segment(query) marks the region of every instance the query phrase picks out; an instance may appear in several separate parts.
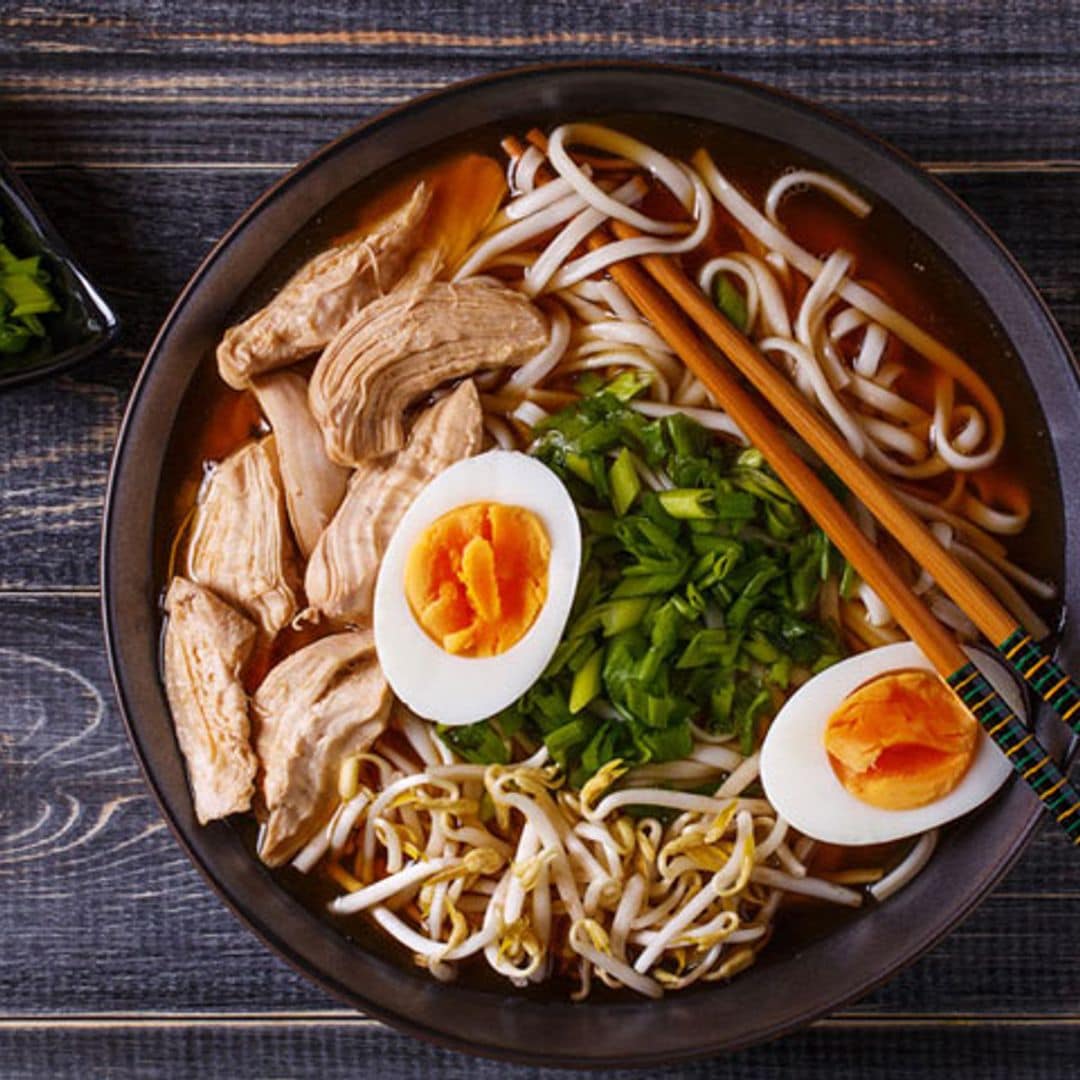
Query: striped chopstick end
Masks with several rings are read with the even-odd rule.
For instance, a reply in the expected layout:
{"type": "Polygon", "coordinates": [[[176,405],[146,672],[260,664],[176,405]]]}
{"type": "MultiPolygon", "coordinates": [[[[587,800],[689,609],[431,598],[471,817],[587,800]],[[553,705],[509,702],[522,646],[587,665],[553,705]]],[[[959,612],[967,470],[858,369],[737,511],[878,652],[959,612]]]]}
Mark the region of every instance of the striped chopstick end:
{"type": "Polygon", "coordinates": [[[999,647],[999,651],[1011,666],[1060,717],[1080,733],[1080,687],[1045,651],[1024,628],[1017,627],[999,647]]]}
{"type": "Polygon", "coordinates": [[[987,733],[1005,754],[1014,768],[1034,791],[1074,844],[1080,845],[1080,796],[1053,759],[1034,735],[1008,706],[977,667],[969,662],[949,676],[947,682],[987,733]]]}

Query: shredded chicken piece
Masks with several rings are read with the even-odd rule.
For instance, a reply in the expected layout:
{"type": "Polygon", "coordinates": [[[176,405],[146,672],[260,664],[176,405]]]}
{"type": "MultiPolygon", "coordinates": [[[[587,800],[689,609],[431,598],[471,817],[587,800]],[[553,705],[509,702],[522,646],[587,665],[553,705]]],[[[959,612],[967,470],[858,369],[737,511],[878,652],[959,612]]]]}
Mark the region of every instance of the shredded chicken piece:
{"type": "Polygon", "coordinates": [[[405,442],[404,414],[439,385],[483,370],[521,366],[542,349],[549,335],[543,313],[521,294],[488,279],[471,279],[458,283],[430,281],[399,288],[362,310],[330,343],[319,360],[309,387],[312,411],[323,430],[327,451],[332,460],[354,466],[400,449],[405,442]]]}
{"type": "Polygon", "coordinates": [[[293,534],[302,555],[307,559],[344,497],[348,480],[348,470],[330,461],[326,454],[320,431],[309,409],[306,380],[292,372],[281,372],[258,378],[251,383],[258,402],[275,435],[280,473],[293,534]]]}
{"type": "Polygon", "coordinates": [[[392,459],[367,463],[353,473],[346,497],[312,553],[306,572],[305,589],[310,607],[334,619],[362,622],[370,618],[375,581],[383,552],[401,518],[420,490],[436,475],[455,462],[476,453],[483,440],[482,412],[476,387],[470,380],[420,415],[415,424],[406,447],[392,459]]]}
{"type": "Polygon", "coordinates": [[[259,855],[267,865],[278,866],[292,858],[327,820],[336,800],[340,763],[346,756],[365,751],[385,729],[393,698],[375,657],[373,635],[369,632],[348,632],[325,637],[289,656],[269,672],[253,698],[257,734],[256,749],[263,768],[262,792],[269,815],[261,838],[259,855]]]}
{"type": "Polygon", "coordinates": [[[286,522],[285,504],[273,436],[249,443],[233,453],[214,470],[204,488],[192,520],[186,555],[186,573],[194,582],[206,586],[250,616],[270,638],[292,619],[297,610],[296,591],[301,583],[286,522]]]}
{"type": "Polygon", "coordinates": [[[418,242],[422,223],[431,199],[428,184],[418,183],[406,203],[374,226],[365,236],[325,250],[305,264],[262,309],[227,331],[216,352],[221,377],[236,390],[246,387],[253,376],[291,364],[320,351],[362,307],[391,290],[405,271],[418,242]]]}
{"type": "Polygon", "coordinates": [[[164,605],[168,616],[164,644],[165,684],[177,738],[186,763],[198,821],[203,824],[250,808],[257,763],[249,742],[248,700],[240,678],[258,632],[254,624],[208,590],[178,575],[172,579],[164,605]]]}

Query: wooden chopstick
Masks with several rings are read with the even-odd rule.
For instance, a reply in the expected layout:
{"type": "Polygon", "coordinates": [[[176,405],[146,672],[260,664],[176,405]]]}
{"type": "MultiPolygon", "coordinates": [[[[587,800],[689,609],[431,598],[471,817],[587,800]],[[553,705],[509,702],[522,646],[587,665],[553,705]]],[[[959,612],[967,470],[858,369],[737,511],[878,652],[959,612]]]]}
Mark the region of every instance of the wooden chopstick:
{"type": "MultiPolygon", "coordinates": [[[[1032,634],[1003,607],[991,591],[963,564],[944,548],[928,528],[848,445],[776,367],[718,311],[672,258],[656,255],[642,257],[640,263],[708,337],[834,471],[886,529],[900,542],[1030,686],[1080,735],[1080,687],[1039,645],[1032,634]]],[[[613,232],[621,239],[640,236],[641,232],[620,222],[612,223],[613,232]]],[[[707,387],[715,365],[709,357],[707,365],[694,372],[707,387]]]]}
{"type": "MultiPolygon", "coordinates": [[[[878,593],[895,618],[1058,821],[1075,844],[1080,844],[1080,796],[1044,749],[921,600],[899,576],[882,552],[858,529],[839,502],[810,467],[799,457],[734,375],[716,363],[675,304],[632,259],[608,267],[608,273],[693,373],[703,382],[858,573],[878,593]]],[[[586,238],[590,251],[611,243],[611,232],[604,226],[586,238]]],[[[512,138],[503,141],[503,148],[514,157],[523,151],[520,142],[512,138]]],[[[529,140],[544,149],[542,133],[530,132],[529,140]]]]}

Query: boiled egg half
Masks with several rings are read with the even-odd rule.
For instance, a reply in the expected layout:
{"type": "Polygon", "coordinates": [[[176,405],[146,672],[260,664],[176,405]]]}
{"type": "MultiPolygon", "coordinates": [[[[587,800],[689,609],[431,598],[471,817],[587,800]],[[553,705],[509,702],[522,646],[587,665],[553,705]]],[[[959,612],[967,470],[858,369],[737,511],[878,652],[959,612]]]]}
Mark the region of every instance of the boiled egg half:
{"type": "MultiPolygon", "coordinates": [[[[963,711],[915,643],[903,642],[859,653],[819,673],[788,699],[771,724],[761,751],[761,780],[768,800],[794,828],[815,839],[839,845],[868,845],[901,839],[940,826],[973,810],[1000,788],[1012,771],[1010,764],[970,715],[963,711]]],[[[1001,664],[980,650],[968,650],[969,656],[1017,715],[1024,718],[1022,696],[1013,678],[1001,664]]]]}
{"type": "Polygon", "coordinates": [[[455,463],[432,480],[405,513],[388,545],[377,577],[373,614],[375,642],[379,661],[394,693],[419,716],[445,724],[462,725],[488,718],[513,702],[539,678],[559,643],[573,602],[581,561],[581,533],[575,505],[560,479],[542,463],[522,453],[495,450],[455,463]]]}

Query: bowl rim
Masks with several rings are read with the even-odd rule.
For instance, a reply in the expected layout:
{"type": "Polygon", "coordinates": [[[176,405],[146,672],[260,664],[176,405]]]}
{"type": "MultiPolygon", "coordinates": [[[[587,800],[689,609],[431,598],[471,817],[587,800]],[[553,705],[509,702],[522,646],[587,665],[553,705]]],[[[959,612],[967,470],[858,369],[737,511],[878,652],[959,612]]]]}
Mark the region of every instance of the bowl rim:
{"type": "MultiPolygon", "coordinates": [[[[281,199],[352,147],[378,137],[383,129],[435,106],[519,83],[592,77],[612,82],[631,76],[653,82],[705,83],[717,96],[737,92],[862,145],[897,182],[919,192],[996,261],[990,273],[1018,309],[1009,314],[1039,336],[1045,364],[1074,402],[1080,402],[1080,373],[1064,335],[1028,277],[990,229],[951,190],[901,152],[847,118],[784,91],[751,80],[694,67],[636,61],[575,61],[510,68],[448,85],[373,116],[322,147],[275,182],[232,225],[197,268],[162,324],[136,381],[119,432],[109,474],[102,531],[101,604],[109,666],[123,721],[145,778],[173,834],[213,890],[248,928],[290,965],[340,999],[402,1031],[447,1048],[524,1064],[587,1067],[666,1064],[736,1050],[784,1035],[866,994],[920,957],[968,915],[1016,861],[1042,818],[1038,803],[1016,784],[1002,798],[1014,811],[995,839],[991,860],[975,859],[976,886],[966,885],[959,901],[899,949],[887,950],[890,958],[832,994],[817,993],[808,1006],[790,1008],[778,1019],[747,1023],[737,1035],[698,1031],[699,1043],[674,1047],[660,1045],[629,1055],[588,1046],[570,1051],[547,1043],[540,1052],[504,1036],[486,1043],[391,1006],[320,968],[310,941],[304,948],[282,934],[273,921],[253,912],[251,899],[223,882],[221,860],[212,866],[205,834],[221,835],[215,829],[193,830],[186,784],[180,802],[175,798],[175,776],[162,775],[135,699],[146,668],[130,655],[133,622],[138,633],[154,634],[156,601],[123,583],[128,569],[121,556],[127,537],[122,515],[131,508],[133,478],[127,464],[134,438],[147,435],[146,398],[154,383],[165,376],[155,366],[187,308],[211,274],[246,231],[281,199]],[[143,610],[132,615],[130,606],[140,600],[143,610]]],[[[1032,386],[1045,416],[1058,415],[1052,445],[1060,476],[1063,459],[1080,469],[1080,445],[1061,438],[1064,408],[1051,392],[1032,386]]],[[[1080,527],[1080,497],[1071,505],[1061,487],[1067,545],[1080,527]]],[[[1080,635],[1066,625],[1060,649],[1067,663],[1080,659],[1080,635]]],[[[1080,598],[1080,586],[1065,559],[1064,600],[1080,598]]],[[[957,255],[938,243],[977,292],[984,293],[957,255]]],[[[275,244],[279,248],[304,222],[282,230],[275,244]]],[[[1075,755],[1078,739],[1056,745],[1068,757],[1075,755]]],[[[181,380],[174,373],[170,382],[181,387],[174,408],[191,375],[190,369],[181,380]]],[[[1028,345],[1005,335],[1020,356],[1028,345]]],[[[350,179],[347,188],[375,170],[369,169],[350,179]]],[[[286,917],[282,904],[272,904],[274,914],[286,917]]],[[[507,992],[511,1010],[523,1007],[507,992]]],[[[234,291],[238,296],[250,283],[250,278],[234,291]]],[[[630,1005],[621,1008],[625,1018],[634,1012],[630,1005]]],[[[153,478],[156,504],[158,469],[153,478]]],[[[370,961],[373,955],[354,945],[370,961]]]]}

